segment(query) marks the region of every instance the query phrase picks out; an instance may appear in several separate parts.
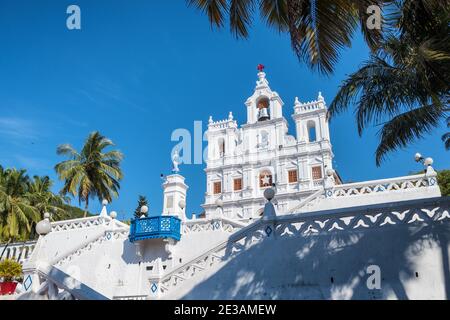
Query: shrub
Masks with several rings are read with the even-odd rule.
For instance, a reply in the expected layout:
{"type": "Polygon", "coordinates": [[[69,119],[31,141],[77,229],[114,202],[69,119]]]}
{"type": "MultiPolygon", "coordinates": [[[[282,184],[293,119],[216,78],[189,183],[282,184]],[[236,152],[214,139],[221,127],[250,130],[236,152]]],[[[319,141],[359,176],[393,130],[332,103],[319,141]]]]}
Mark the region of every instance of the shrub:
{"type": "Polygon", "coordinates": [[[22,276],[22,268],[21,264],[15,261],[10,259],[6,259],[6,260],[0,262],[0,278],[5,282],[9,282],[19,278],[22,276]]]}

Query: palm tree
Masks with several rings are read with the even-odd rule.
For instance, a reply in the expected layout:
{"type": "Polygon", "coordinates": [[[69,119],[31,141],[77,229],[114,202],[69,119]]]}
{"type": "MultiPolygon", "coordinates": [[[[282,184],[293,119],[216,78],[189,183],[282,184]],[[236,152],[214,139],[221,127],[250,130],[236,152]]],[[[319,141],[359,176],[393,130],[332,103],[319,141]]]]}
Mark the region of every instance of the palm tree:
{"type": "Polygon", "coordinates": [[[124,177],[120,168],[120,163],[123,158],[123,154],[115,150],[104,153],[104,149],[114,146],[113,142],[109,139],[103,136],[98,132],[93,132],[87,138],[81,152],[77,152],[72,146],[67,144],[61,145],[57,148],[57,154],[69,157],[69,160],[64,161],[56,165],[55,169],[60,180],[64,181],[64,186],[60,192],[61,196],[69,194],[79,199],[79,203],[85,202],[85,217],[86,217],[90,199],[98,198],[100,201],[105,199],[111,202],[113,197],[117,197],[120,186],[119,181],[124,177]]]}
{"type": "Polygon", "coordinates": [[[385,5],[390,4],[395,0],[187,0],[188,4],[202,11],[207,15],[212,26],[223,27],[228,17],[231,31],[237,38],[249,38],[249,29],[252,25],[255,11],[259,10],[262,19],[269,26],[283,33],[289,32],[293,50],[299,59],[303,61],[311,68],[316,69],[325,74],[332,73],[335,65],[339,58],[340,50],[351,45],[351,41],[359,26],[369,47],[374,50],[381,41],[381,30],[369,28],[367,21],[371,15],[367,13],[369,6],[376,5],[381,8],[385,5]]]}
{"type": "Polygon", "coordinates": [[[32,225],[38,222],[40,218],[39,212],[30,202],[26,196],[28,189],[29,179],[24,170],[9,169],[5,170],[0,167],[0,237],[4,239],[11,239],[26,240],[31,231],[32,225]]]}
{"type": "MultiPolygon", "coordinates": [[[[329,116],[333,117],[347,109],[353,103],[357,103],[355,112],[360,136],[368,124],[380,124],[380,142],[376,152],[376,162],[379,166],[388,153],[421,138],[437,127],[447,118],[448,124],[450,77],[450,31],[448,23],[450,14],[450,0],[417,0],[415,1],[401,1],[397,11],[391,17],[392,30],[385,38],[380,47],[360,69],[349,76],[341,87],[329,109],[329,116]]],[[[449,147],[449,133],[443,137],[449,147]]]]}
{"type": "MultiPolygon", "coordinates": [[[[450,150],[450,132],[447,132],[447,133],[443,135],[442,140],[444,143],[447,150],[450,150]]],[[[450,117],[448,118],[447,119],[447,127],[450,128],[450,117]]]]}
{"type": "Polygon", "coordinates": [[[52,213],[52,220],[61,220],[68,217],[68,211],[64,208],[64,204],[69,202],[69,198],[54,194],[51,190],[53,183],[48,176],[43,177],[35,176],[34,175],[33,179],[29,182],[27,195],[25,195],[32,205],[39,211],[42,216],[46,212],[52,213]]]}

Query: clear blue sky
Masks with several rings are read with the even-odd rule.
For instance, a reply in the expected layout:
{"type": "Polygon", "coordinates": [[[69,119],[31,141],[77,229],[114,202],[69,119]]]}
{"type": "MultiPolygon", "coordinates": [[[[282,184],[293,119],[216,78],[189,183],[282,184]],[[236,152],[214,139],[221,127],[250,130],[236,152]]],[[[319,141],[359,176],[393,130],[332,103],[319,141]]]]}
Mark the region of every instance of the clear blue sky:
{"type": "MultiPolygon", "coordinates": [[[[256,64],[265,63],[271,87],[279,93],[285,102],[284,113],[291,123],[290,130],[294,134],[291,117],[295,95],[302,101],[314,100],[320,90],[330,103],[341,81],[367,57],[367,49],[360,39],[355,40],[353,48],[343,53],[334,76],[327,78],[314,73],[299,63],[291,51],[288,37],[268,29],[262,24],[256,24],[248,41],[236,40],[226,29],[219,32],[210,29],[206,16],[186,6],[185,1],[111,0],[1,0],[0,5],[0,164],[7,167],[27,168],[30,174],[48,175],[56,180],[53,168],[60,159],[55,151],[58,144],[70,143],[79,149],[88,134],[96,129],[111,138],[126,157],[123,163],[124,178],[120,198],[109,208],[118,211],[120,219],[130,215],[136,206],[137,195],[144,194],[149,198],[151,214],[158,214],[162,206],[161,173],[171,173],[170,151],[176,143],[171,141],[171,132],[179,127],[193,130],[194,121],[201,120],[206,124],[210,114],[216,119],[225,119],[231,110],[240,123],[245,122],[246,113],[244,102],[252,94],[256,78],[256,64]],[[66,8],[71,4],[80,5],[82,13],[82,31],[69,31],[66,27],[66,8]]],[[[369,129],[361,139],[357,134],[352,111],[331,122],[331,131],[337,169],[345,181],[358,181],[404,175],[422,169],[411,159],[416,151],[435,157],[436,168],[449,167],[449,153],[444,150],[440,137],[446,129],[442,127],[416,145],[394,154],[379,169],[375,165],[374,156],[377,128],[369,129]]],[[[204,165],[190,165],[181,167],[190,187],[188,195],[188,212],[199,213],[205,190],[204,165]]],[[[95,202],[90,209],[98,212],[101,206],[95,202]]],[[[56,183],[54,190],[58,191],[62,184],[56,183]]]]}

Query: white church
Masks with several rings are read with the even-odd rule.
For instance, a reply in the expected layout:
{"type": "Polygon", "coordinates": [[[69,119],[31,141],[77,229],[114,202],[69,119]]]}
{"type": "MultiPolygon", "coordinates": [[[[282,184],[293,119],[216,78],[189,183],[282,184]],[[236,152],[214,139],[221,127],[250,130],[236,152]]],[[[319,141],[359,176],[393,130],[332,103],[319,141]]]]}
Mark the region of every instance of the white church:
{"type": "MultiPolygon", "coordinates": [[[[317,100],[303,103],[297,98],[289,108],[271,87],[261,64],[253,94],[245,103],[247,110],[247,123],[238,126],[231,112],[225,120],[215,121],[210,117],[207,134],[206,187],[203,215],[188,220],[186,213],[189,182],[183,177],[177,154],[173,156],[174,170],[163,182],[163,211],[160,216],[133,220],[129,226],[117,220],[117,213],[109,210],[107,201],[98,216],[68,221],[50,222],[49,215],[37,225],[39,240],[34,243],[12,245],[7,248],[7,256],[21,259],[26,277],[12,299],[98,299],[102,300],[219,299],[450,299],[450,291],[448,227],[450,220],[450,199],[441,197],[432,159],[416,155],[416,160],[424,165],[424,174],[344,184],[333,167],[333,156],[325,100],[320,93],[317,100]],[[295,125],[295,136],[288,135],[288,123],[285,116],[290,108],[295,125]],[[371,269],[381,273],[379,285],[370,284],[371,269]]],[[[149,208],[143,207],[141,211],[144,215],[149,208]]]]}

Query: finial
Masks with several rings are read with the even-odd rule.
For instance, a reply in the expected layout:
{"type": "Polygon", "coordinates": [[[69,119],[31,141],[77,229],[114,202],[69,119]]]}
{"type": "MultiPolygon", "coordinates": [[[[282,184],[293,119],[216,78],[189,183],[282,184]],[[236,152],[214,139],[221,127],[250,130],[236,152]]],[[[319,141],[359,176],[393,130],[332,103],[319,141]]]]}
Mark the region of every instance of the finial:
{"type": "Polygon", "coordinates": [[[37,233],[42,236],[44,236],[50,233],[52,228],[51,226],[50,219],[50,215],[49,213],[45,213],[44,215],[44,219],[37,223],[36,228],[35,228],[37,233]]]}
{"type": "Polygon", "coordinates": [[[212,124],[213,123],[213,119],[211,115],[209,118],[209,124],[212,124]]]}
{"type": "Polygon", "coordinates": [[[113,220],[117,218],[117,214],[118,215],[116,211],[112,211],[110,214],[110,216],[113,220]]]}
{"type": "Polygon", "coordinates": [[[108,215],[106,206],[109,204],[108,200],[104,199],[102,202],[102,207],[103,205],[100,215],[100,217],[107,217],[108,215]]]}
{"type": "Polygon", "coordinates": [[[230,121],[234,119],[233,114],[234,113],[230,112],[228,117],[230,121]]]}
{"type": "Polygon", "coordinates": [[[257,69],[259,72],[264,72],[265,66],[262,64],[258,64],[257,69]]]}
{"type": "Polygon", "coordinates": [[[178,150],[175,150],[172,157],[173,167],[173,172],[176,173],[180,172],[179,166],[180,162],[180,160],[178,150]]]}
{"type": "Polygon", "coordinates": [[[324,97],[322,96],[322,92],[319,91],[318,100],[320,101],[324,101],[324,97]]]}
{"type": "Polygon", "coordinates": [[[296,106],[301,105],[301,102],[300,102],[298,97],[295,97],[295,104],[296,106]]]}

